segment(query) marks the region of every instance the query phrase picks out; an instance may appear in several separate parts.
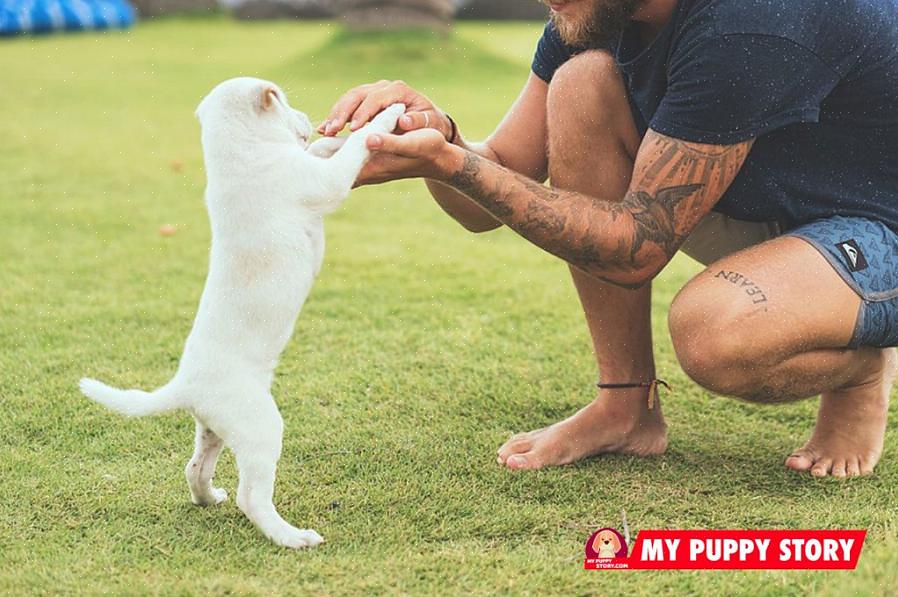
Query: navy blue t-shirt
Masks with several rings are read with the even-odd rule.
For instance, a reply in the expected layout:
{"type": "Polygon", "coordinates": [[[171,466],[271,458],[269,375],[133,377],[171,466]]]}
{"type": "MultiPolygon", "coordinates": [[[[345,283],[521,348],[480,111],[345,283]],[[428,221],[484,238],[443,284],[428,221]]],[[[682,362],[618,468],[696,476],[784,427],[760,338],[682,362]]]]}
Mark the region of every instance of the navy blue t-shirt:
{"type": "MultiPolygon", "coordinates": [[[[644,46],[634,26],[627,30],[612,50],[625,80],[635,121],[642,135],[649,129],[687,141],[725,145],[758,138],[744,166],[714,210],[738,219],[780,222],[786,229],[835,214],[876,218],[898,232],[898,0],[680,0],[671,21],[649,46],[644,46]]],[[[549,83],[556,69],[579,50],[563,43],[550,23],[540,40],[532,68],[538,77],[549,83]]]]}

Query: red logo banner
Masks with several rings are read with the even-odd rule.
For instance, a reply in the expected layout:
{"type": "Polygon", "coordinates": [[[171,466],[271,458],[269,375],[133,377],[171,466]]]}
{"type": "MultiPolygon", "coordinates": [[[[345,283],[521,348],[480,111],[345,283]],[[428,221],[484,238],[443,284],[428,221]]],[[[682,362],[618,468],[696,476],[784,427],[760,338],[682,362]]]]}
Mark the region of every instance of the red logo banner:
{"type": "Polygon", "coordinates": [[[711,530],[675,531],[649,530],[641,531],[627,557],[604,558],[598,557],[592,547],[594,539],[587,545],[585,569],[678,569],[685,570],[708,569],[732,569],[736,570],[759,569],[852,570],[856,568],[866,535],[866,530],[711,530]]]}

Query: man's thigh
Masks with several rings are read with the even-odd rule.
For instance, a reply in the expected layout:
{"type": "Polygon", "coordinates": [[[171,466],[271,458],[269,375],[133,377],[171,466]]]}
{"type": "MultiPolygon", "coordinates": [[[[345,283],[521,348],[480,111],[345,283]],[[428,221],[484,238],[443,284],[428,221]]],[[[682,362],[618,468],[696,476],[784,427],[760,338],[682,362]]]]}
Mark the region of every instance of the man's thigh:
{"type": "Polygon", "coordinates": [[[671,331],[703,329],[702,334],[732,336],[751,343],[752,353],[788,354],[821,348],[843,348],[863,345],[886,346],[898,344],[898,236],[879,223],[857,218],[830,218],[797,229],[714,262],[680,292],[671,310],[671,331]]]}
{"type": "MultiPolygon", "coordinates": [[[[718,345],[739,344],[744,353],[774,359],[813,349],[847,347],[852,337],[861,300],[815,248],[799,238],[782,236],[736,253],[713,263],[680,291],[671,308],[670,325],[672,334],[697,336],[718,345]]],[[[675,344],[685,339],[674,337],[675,344]]]]}

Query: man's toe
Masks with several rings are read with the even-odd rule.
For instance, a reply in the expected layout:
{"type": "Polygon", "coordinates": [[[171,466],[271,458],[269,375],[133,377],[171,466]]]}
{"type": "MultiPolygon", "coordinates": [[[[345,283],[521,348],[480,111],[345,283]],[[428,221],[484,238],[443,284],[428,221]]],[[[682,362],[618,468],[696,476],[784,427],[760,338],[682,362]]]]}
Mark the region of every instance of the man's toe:
{"type": "Polygon", "coordinates": [[[506,462],[506,466],[510,469],[515,470],[534,470],[542,467],[542,463],[533,452],[528,452],[521,454],[515,454],[509,457],[506,462]]]}
{"type": "Polygon", "coordinates": [[[511,455],[529,452],[532,446],[532,442],[530,439],[522,437],[517,437],[510,440],[499,449],[497,456],[497,462],[500,464],[505,464],[511,455]]]}
{"type": "Polygon", "coordinates": [[[808,450],[798,450],[787,458],[785,463],[788,468],[798,471],[807,471],[811,469],[815,461],[814,457],[808,450]]]}
{"type": "Polygon", "coordinates": [[[845,478],[847,475],[847,465],[845,460],[834,460],[831,473],[833,477],[838,478],[845,478]]]}
{"type": "Polygon", "coordinates": [[[875,464],[871,464],[871,463],[862,458],[859,461],[860,476],[867,476],[872,474],[875,464]]]}
{"type": "Polygon", "coordinates": [[[860,466],[859,462],[857,458],[853,458],[848,460],[846,464],[846,475],[849,477],[856,477],[860,475],[860,466]]]}
{"type": "Polygon", "coordinates": [[[828,475],[832,469],[832,459],[824,458],[817,461],[813,466],[811,470],[811,475],[817,477],[824,477],[828,475]]]}

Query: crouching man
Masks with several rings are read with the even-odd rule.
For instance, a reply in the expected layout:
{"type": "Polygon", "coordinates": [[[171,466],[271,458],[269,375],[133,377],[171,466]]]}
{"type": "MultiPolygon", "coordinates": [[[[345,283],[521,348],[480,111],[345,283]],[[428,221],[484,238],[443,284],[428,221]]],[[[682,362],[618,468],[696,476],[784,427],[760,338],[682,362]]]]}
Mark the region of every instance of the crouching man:
{"type": "Polygon", "coordinates": [[[539,42],[532,73],[521,94],[491,137],[482,144],[466,143],[454,122],[426,97],[402,83],[385,81],[352,89],[335,106],[320,132],[333,136],[347,124],[356,129],[394,101],[410,106],[397,134],[374,137],[368,143],[379,152],[360,177],[359,184],[422,176],[442,209],[471,231],[482,232],[504,224],[532,243],[569,263],[592,337],[601,380],[598,396],[578,413],[549,427],[512,437],[498,452],[499,463],[516,470],[562,465],[607,451],[649,455],[665,451],[668,437],[656,391],[650,322],[651,281],[680,248],[708,266],[682,289],[669,309],[669,326],[678,359],[688,375],[708,390],[760,403],[788,402],[822,395],[817,424],[809,441],[785,459],[787,467],[819,476],[851,477],[870,473],[881,456],[896,362],[898,327],[898,5],[894,0],[835,3],[819,0],[551,0],[553,17],[539,42]]]}

